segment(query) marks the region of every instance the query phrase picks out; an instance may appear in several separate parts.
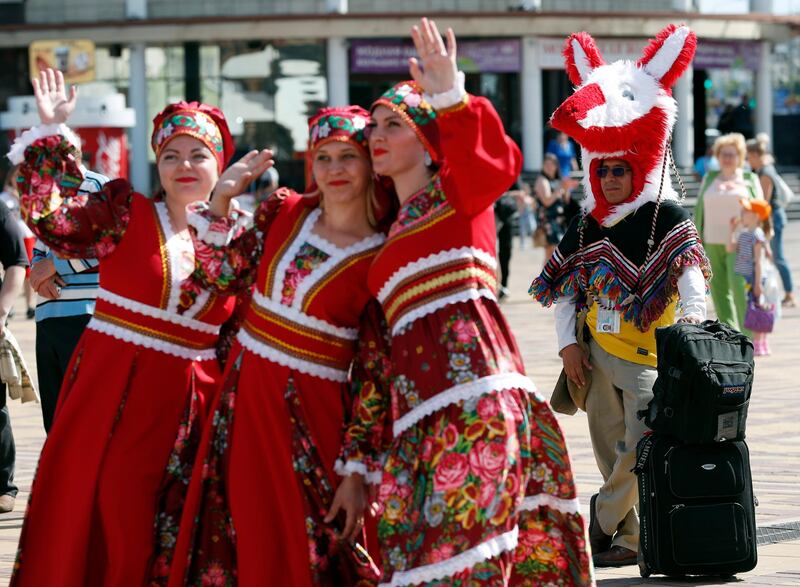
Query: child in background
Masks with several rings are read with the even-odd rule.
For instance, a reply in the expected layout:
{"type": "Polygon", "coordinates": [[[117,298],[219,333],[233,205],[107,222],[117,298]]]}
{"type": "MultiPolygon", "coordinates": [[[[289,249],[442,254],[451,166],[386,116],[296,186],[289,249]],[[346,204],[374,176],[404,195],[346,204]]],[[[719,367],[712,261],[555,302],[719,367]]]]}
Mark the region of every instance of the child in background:
{"type": "MultiPolygon", "coordinates": [[[[767,232],[771,232],[768,222],[771,212],[771,207],[765,200],[755,199],[741,199],[740,203],[742,208],[740,218],[731,218],[731,239],[727,246],[729,252],[736,252],[735,272],[746,279],[748,293],[757,304],[761,305],[763,290],[764,267],[763,256],[771,257],[767,232]]],[[[769,355],[770,351],[767,341],[767,332],[753,332],[754,355],[759,356],[769,355]]]]}

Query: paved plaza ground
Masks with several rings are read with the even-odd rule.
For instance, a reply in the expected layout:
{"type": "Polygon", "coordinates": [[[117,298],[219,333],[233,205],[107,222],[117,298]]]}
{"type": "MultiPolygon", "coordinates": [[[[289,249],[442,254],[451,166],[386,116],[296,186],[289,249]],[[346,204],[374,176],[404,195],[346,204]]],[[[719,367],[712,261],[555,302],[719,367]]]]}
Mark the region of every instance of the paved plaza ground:
{"type": "MultiPolygon", "coordinates": [[[[759,503],[756,513],[760,536],[759,563],[756,569],[729,580],[738,585],[800,585],[800,308],[787,310],[770,339],[773,355],[757,359],[755,386],[749,411],[747,440],[751,451],[754,487],[759,503]]],[[[528,371],[545,397],[549,397],[561,366],[555,339],[553,313],[531,302],[526,293],[529,282],[542,266],[542,249],[521,249],[515,240],[510,287],[512,294],[503,306],[523,354],[528,371]]],[[[27,498],[34,470],[44,437],[39,405],[10,402],[10,407],[17,446],[17,479],[20,489],[15,512],[0,516],[0,583],[5,584],[10,576],[27,498]]],[[[588,515],[588,500],[601,483],[590,445],[585,415],[580,413],[574,416],[559,416],[569,446],[584,513],[588,515]]],[[[719,578],[702,581],[690,580],[640,579],[637,567],[597,571],[598,586],[611,587],[646,585],[719,585],[727,582],[719,578]]],[[[20,300],[16,316],[9,325],[20,341],[30,364],[34,367],[34,323],[24,319],[24,309],[20,300]]],[[[800,222],[791,222],[786,231],[786,249],[796,277],[800,280],[800,222]]],[[[157,418],[157,405],[152,414],[157,418]]]]}

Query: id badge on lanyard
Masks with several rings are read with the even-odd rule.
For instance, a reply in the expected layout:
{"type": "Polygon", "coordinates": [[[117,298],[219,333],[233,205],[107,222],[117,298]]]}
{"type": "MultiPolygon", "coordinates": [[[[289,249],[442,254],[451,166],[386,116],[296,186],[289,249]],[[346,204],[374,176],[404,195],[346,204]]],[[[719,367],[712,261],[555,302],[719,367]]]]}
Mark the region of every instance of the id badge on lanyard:
{"type": "Polygon", "coordinates": [[[608,334],[618,334],[620,331],[620,312],[617,310],[611,310],[604,307],[610,305],[608,299],[602,299],[602,304],[597,304],[598,308],[596,327],[596,332],[608,334]]]}

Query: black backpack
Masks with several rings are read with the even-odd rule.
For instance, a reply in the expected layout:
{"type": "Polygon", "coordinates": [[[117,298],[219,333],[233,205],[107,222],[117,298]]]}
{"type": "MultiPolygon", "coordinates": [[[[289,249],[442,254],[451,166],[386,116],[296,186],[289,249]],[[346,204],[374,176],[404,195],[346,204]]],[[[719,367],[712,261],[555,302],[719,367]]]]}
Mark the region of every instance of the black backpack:
{"type": "Polygon", "coordinates": [[[653,388],[653,397],[646,410],[639,411],[639,415],[652,430],[669,435],[688,443],[697,443],[744,439],[747,410],[752,389],[754,369],[752,342],[745,335],[722,323],[708,320],[701,324],[681,323],[656,329],[658,376],[653,388]]]}

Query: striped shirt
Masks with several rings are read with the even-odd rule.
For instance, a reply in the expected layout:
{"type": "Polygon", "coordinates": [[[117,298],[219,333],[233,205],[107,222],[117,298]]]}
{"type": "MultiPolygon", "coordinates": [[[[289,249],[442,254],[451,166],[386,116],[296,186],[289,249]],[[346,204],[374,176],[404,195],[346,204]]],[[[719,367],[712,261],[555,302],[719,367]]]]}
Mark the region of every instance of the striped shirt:
{"type": "Polygon", "coordinates": [[[736,261],[734,269],[737,274],[742,275],[751,284],[755,274],[755,247],[756,243],[764,243],[766,240],[765,234],[760,227],[753,230],[742,230],[738,238],[736,261]]]}
{"type": "MultiPolygon", "coordinates": [[[[46,258],[52,258],[56,271],[65,283],[61,290],[60,297],[54,300],[38,297],[35,314],[36,322],[46,319],[93,314],[99,284],[98,259],[61,259],[38,239],[34,248],[32,265],[46,258]]],[[[77,193],[85,194],[99,191],[108,180],[106,176],[83,169],[84,179],[77,193]]]]}

